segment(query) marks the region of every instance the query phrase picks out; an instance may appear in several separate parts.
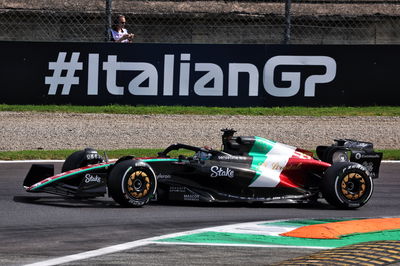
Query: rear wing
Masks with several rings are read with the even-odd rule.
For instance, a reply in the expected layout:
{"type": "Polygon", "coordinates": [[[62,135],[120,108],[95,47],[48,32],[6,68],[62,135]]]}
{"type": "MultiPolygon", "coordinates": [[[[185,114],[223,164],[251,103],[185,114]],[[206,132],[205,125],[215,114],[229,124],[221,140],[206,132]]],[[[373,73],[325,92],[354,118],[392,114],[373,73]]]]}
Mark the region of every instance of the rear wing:
{"type": "Polygon", "coordinates": [[[326,162],[331,163],[335,162],[336,158],[340,158],[336,155],[339,153],[346,154],[349,161],[358,163],[362,165],[367,168],[370,173],[372,178],[379,178],[379,170],[383,154],[383,153],[374,151],[373,144],[370,142],[359,141],[350,139],[336,139],[334,144],[330,146],[318,146],[316,150],[319,159],[326,162]]]}

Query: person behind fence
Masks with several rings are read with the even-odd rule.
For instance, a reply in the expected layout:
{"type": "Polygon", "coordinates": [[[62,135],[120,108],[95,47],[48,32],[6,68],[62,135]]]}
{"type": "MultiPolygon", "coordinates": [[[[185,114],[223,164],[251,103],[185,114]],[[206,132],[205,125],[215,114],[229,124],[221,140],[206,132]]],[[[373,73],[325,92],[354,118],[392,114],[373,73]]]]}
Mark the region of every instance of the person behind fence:
{"type": "Polygon", "coordinates": [[[126,19],[124,15],[118,15],[114,21],[114,24],[111,30],[111,40],[114,42],[124,42],[124,43],[128,42],[132,42],[135,34],[129,33],[125,27],[126,23],[126,19]]]}

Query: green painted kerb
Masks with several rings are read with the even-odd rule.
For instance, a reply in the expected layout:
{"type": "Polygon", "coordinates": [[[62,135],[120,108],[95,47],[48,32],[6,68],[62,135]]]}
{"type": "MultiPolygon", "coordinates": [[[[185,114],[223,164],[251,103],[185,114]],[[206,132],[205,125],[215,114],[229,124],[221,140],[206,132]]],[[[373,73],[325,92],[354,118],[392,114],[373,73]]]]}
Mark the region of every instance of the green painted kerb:
{"type": "Polygon", "coordinates": [[[250,244],[263,245],[301,246],[318,247],[324,247],[331,248],[344,246],[363,242],[385,240],[400,240],[400,230],[388,230],[378,232],[359,234],[355,234],[344,236],[340,239],[314,239],[300,238],[277,236],[255,235],[233,233],[211,232],[207,232],[183,236],[158,240],[160,242],[191,243],[234,244],[252,245],[250,244]]]}

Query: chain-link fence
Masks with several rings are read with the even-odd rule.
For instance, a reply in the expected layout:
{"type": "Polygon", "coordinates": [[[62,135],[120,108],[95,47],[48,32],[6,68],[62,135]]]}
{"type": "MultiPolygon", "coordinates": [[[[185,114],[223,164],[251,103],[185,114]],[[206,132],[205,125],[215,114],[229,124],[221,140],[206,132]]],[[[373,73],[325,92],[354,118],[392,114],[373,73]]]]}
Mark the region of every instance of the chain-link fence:
{"type": "Polygon", "coordinates": [[[107,30],[111,26],[113,17],[118,14],[125,14],[127,21],[127,30],[135,34],[135,42],[142,43],[248,43],[335,44],[400,44],[400,0],[231,0],[204,0],[200,1],[164,0],[93,0],[83,1],[41,0],[3,0],[0,4],[0,40],[39,41],[70,41],[105,42],[108,37],[107,30]]]}

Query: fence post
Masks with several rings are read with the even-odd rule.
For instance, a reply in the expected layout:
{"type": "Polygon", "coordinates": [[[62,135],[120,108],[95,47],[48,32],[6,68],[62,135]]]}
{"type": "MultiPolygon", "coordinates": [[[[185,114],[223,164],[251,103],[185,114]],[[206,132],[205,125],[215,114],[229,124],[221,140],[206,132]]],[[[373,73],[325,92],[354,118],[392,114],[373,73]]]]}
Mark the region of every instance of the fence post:
{"type": "Polygon", "coordinates": [[[108,42],[112,39],[110,39],[111,37],[109,31],[112,26],[112,0],[105,0],[106,2],[106,11],[105,9],[106,17],[106,22],[105,37],[105,41],[108,42]]]}
{"type": "Polygon", "coordinates": [[[285,23],[284,40],[283,44],[289,44],[291,36],[291,0],[286,0],[285,7],[285,23]]]}

